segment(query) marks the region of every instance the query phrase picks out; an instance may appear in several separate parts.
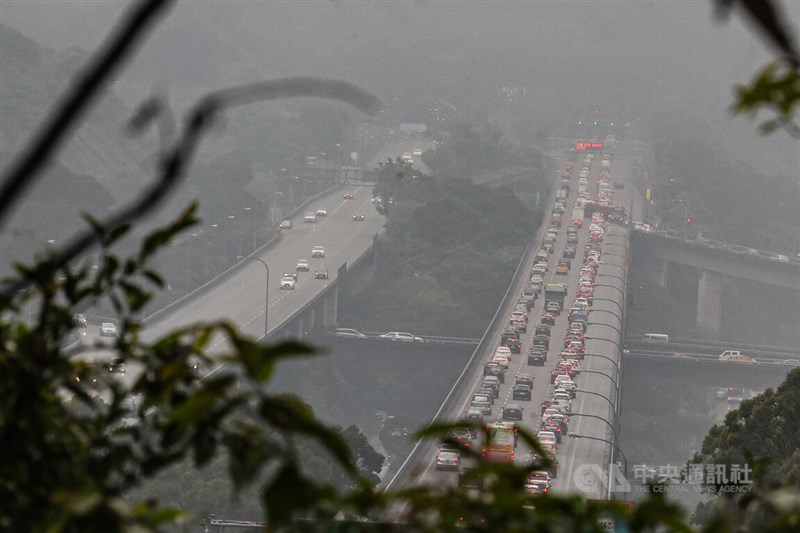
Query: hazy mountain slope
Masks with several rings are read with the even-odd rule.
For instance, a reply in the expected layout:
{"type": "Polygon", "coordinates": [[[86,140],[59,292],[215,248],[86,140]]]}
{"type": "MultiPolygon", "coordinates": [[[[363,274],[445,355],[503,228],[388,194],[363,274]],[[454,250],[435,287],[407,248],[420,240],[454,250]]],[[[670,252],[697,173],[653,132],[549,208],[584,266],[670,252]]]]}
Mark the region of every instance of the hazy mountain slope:
{"type": "MultiPolygon", "coordinates": [[[[42,48],[16,30],[0,24],[0,140],[0,163],[4,167],[10,162],[13,155],[23,148],[33,132],[39,128],[55,102],[65,91],[74,76],[88,61],[88,53],[74,47],[58,53],[42,48]]],[[[100,100],[88,118],[78,129],[58,155],[57,161],[75,174],[91,176],[119,202],[138,189],[147,177],[147,156],[139,141],[130,139],[124,133],[124,125],[131,112],[110,92],[100,100]]],[[[110,205],[78,205],[102,214],[110,205]]],[[[48,187],[45,179],[41,186],[48,187]]]]}

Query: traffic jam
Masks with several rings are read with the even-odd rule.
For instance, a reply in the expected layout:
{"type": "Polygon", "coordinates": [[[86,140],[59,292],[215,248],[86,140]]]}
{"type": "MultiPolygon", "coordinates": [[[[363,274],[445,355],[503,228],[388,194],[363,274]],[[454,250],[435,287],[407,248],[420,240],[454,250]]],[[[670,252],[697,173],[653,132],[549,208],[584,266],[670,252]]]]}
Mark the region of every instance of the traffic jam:
{"type": "MultiPolygon", "coordinates": [[[[601,260],[601,247],[609,222],[626,226],[630,223],[623,207],[612,205],[614,190],[625,186],[620,182],[610,183],[610,154],[587,154],[576,176],[574,163],[569,162],[560,171],[560,185],[550,215],[550,225],[536,252],[527,282],[507,319],[507,324],[492,351],[486,355],[482,376],[468,401],[464,419],[486,425],[486,443],[478,431],[458,430],[449,435],[451,439],[477,452],[486,460],[529,466],[540,464],[542,468],[530,472],[523,489],[532,494],[548,493],[558,475],[559,448],[566,443],[574,401],[579,389],[581,367],[586,349],[584,337],[594,294],[596,276],[601,260]],[[516,432],[518,426],[536,435],[548,462],[518,443],[516,432]],[[598,159],[600,165],[594,198],[589,191],[589,179],[592,166],[598,159]]],[[[470,466],[466,457],[464,463],[457,447],[444,444],[437,450],[434,469],[464,473],[470,466]]]]}

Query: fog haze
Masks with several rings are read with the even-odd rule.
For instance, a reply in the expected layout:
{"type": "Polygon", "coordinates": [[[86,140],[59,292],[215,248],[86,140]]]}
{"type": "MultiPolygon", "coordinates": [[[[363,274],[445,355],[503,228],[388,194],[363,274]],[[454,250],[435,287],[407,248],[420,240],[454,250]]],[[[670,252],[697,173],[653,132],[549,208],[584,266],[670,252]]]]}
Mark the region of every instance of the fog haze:
{"type": "MultiPolygon", "coordinates": [[[[711,1],[673,3],[641,2],[534,2],[528,3],[378,2],[179,2],[155,31],[129,69],[121,75],[119,91],[133,103],[143,98],[156,85],[170,87],[182,102],[209,89],[253,80],[295,75],[315,75],[352,81],[388,100],[396,97],[409,104],[420,98],[437,97],[452,101],[465,116],[477,115],[501,86],[526,87],[539,105],[535,115],[544,130],[557,134],[572,113],[595,107],[623,109],[646,115],[654,108],[681,109],[721,126],[734,144],[745,139],[768,150],[765,163],[781,169],[773,152],[791,146],[776,136],[767,143],[754,139],[753,129],[744,120],[728,121],[732,84],[745,81],[771,57],[765,45],[736,18],[721,24],[715,21],[711,1]]],[[[94,50],[128,3],[56,3],[4,2],[0,10],[1,20],[56,51],[73,46],[94,50]]],[[[786,4],[787,13],[796,24],[800,7],[794,2],[786,4]]]]}

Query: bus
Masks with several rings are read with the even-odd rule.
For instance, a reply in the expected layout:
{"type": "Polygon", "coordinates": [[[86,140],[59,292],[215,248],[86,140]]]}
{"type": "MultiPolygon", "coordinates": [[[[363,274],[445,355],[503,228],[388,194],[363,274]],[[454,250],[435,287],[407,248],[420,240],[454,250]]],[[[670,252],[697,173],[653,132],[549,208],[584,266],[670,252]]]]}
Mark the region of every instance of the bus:
{"type": "Polygon", "coordinates": [[[488,445],[483,447],[482,454],[489,461],[498,462],[513,463],[515,458],[515,453],[517,442],[516,426],[512,423],[496,423],[487,425],[489,441],[488,445]]]}

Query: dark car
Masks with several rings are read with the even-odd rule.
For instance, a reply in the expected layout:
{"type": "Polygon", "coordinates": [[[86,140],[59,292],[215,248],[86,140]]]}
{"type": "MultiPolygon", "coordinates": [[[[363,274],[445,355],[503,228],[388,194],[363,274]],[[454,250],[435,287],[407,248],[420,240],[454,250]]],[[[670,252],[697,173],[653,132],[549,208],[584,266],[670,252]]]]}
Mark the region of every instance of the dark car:
{"type": "Polygon", "coordinates": [[[533,341],[533,346],[544,346],[548,351],[550,346],[550,339],[549,335],[540,334],[534,336],[533,341]]]}
{"type": "Polygon", "coordinates": [[[126,364],[121,358],[115,357],[109,362],[108,367],[108,371],[111,373],[126,374],[126,364]]]}
{"type": "Polygon", "coordinates": [[[315,279],[326,279],[326,281],[329,277],[328,270],[323,270],[325,271],[315,271],[315,279]]]}
{"type": "Polygon", "coordinates": [[[547,325],[554,326],[555,325],[556,317],[553,313],[547,312],[541,315],[541,324],[545,324],[547,325]]]}
{"type": "Polygon", "coordinates": [[[564,258],[573,259],[576,257],[576,248],[573,246],[569,246],[564,249],[563,256],[564,258]]]}
{"type": "Polygon", "coordinates": [[[543,353],[539,351],[534,351],[536,352],[531,352],[528,356],[527,364],[530,366],[544,366],[545,362],[545,358],[543,353]]]}
{"type": "Polygon", "coordinates": [[[501,340],[501,345],[509,348],[512,354],[517,354],[521,353],[521,349],[522,345],[521,341],[518,339],[503,337],[501,340]]]}
{"type": "Polygon", "coordinates": [[[519,354],[521,351],[521,347],[522,345],[518,334],[515,329],[513,333],[509,331],[504,332],[501,336],[500,345],[508,347],[512,353],[519,354]]]}
{"type": "Polygon", "coordinates": [[[502,416],[503,420],[522,420],[523,416],[523,408],[519,404],[515,404],[511,403],[504,408],[502,412],[502,416]]]}
{"type": "Polygon", "coordinates": [[[545,324],[540,324],[535,328],[534,335],[545,335],[549,337],[551,333],[551,326],[549,326],[545,324]]]}
{"type": "Polygon", "coordinates": [[[353,221],[365,221],[365,215],[361,214],[357,214],[353,215],[353,221]]]}
{"type": "Polygon", "coordinates": [[[74,315],[73,316],[73,325],[80,328],[84,328],[88,327],[88,323],[86,318],[85,315],[79,313],[74,315]]]}
{"type": "Polygon", "coordinates": [[[478,409],[470,408],[464,416],[465,420],[472,422],[483,423],[484,419],[482,412],[478,409]]]}
{"type": "Polygon", "coordinates": [[[520,374],[515,377],[515,385],[520,384],[526,384],[533,388],[534,382],[534,376],[527,374],[520,374]]]}
{"type": "Polygon", "coordinates": [[[518,384],[513,387],[512,399],[517,400],[530,401],[532,393],[530,386],[526,384],[518,384]]]}
{"type": "Polygon", "coordinates": [[[503,367],[496,363],[487,362],[484,366],[484,376],[495,376],[500,383],[504,383],[505,379],[505,373],[503,367]]]}

